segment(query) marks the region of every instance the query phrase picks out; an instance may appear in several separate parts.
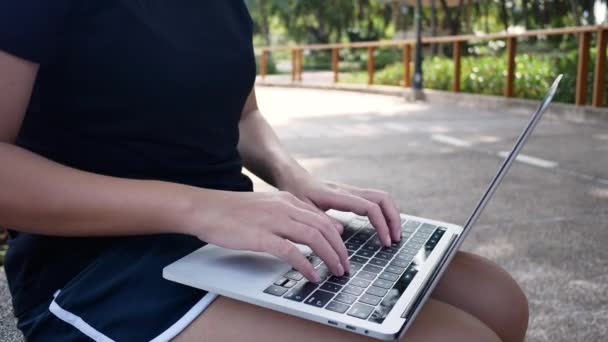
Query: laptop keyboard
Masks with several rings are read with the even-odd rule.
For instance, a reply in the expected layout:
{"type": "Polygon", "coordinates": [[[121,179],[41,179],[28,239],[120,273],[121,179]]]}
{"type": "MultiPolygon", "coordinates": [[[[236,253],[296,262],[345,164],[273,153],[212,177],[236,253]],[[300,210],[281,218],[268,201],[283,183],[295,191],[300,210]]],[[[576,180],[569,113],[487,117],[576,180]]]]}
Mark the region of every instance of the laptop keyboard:
{"type": "Polygon", "coordinates": [[[366,218],[356,217],[345,227],[342,237],[350,258],[350,273],[340,277],[331,274],[320,258],[312,254],[308,258],[322,278],[318,284],[307,280],[296,270],[291,269],[264,291],[265,293],[324,309],[381,324],[416,275],[419,269],[445,232],[446,228],[411,220],[402,219],[402,240],[398,243],[394,243],[389,247],[384,247],[372,226],[366,218]]]}

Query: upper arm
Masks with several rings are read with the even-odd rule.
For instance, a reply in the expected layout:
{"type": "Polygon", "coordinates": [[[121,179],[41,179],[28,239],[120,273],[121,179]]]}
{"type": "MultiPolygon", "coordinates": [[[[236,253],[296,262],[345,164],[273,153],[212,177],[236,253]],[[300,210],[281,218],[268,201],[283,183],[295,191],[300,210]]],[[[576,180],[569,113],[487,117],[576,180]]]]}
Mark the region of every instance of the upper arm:
{"type": "Polygon", "coordinates": [[[38,69],[38,65],[34,63],[14,56],[0,50],[0,142],[14,142],[20,129],[30,98],[31,93],[38,69]]]}
{"type": "Polygon", "coordinates": [[[0,142],[14,142],[17,136],[27,108],[38,69],[38,64],[51,63],[58,54],[65,38],[66,24],[73,0],[0,0],[0,142]]]}
{"type": "Polygon", "coordinates": [[[258,110],[257,100],[256,97],[255,88],[252,88],[244,105],[243,108],[241,115],[241,120],[245,119],[249,113],[253,112],[258,110]]]}

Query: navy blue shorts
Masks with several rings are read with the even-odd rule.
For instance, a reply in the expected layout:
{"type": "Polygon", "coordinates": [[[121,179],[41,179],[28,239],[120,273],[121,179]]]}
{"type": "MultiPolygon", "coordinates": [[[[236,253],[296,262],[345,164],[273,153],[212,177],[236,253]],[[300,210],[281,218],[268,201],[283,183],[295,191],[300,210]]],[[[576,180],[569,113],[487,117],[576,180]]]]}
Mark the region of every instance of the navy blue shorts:
{"type": "Polygon", "coordinates": [[[204,244],[193,237],[174,235],[159,235],[127,238],[121,239],[111,248],[104,252],[73,279],[55,293],[54,298],[30,311],[19,320],[18,326],[28,341],[141,341],[167,341],[176,336],[190,323],[215,299],[216,295],[162,279],[162,268],[200,247],[204,244]]]}

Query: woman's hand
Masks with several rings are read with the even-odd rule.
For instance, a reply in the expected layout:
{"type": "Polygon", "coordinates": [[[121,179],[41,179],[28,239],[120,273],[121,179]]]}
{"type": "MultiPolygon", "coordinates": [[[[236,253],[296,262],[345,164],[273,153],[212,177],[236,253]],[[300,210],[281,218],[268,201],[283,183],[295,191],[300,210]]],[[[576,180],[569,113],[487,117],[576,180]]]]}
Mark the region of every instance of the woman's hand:
{"type": "Polygon", "coordinates": [[[348,253],[340,236],[343,228],[314,206],[299,199],[287,192],[231,192],[217,191],[211,199],[207,196],[199,198],[195,194],[186,215],[185,232],[196,236],[202,240],[226,248],[266,252],[285,260],[311,281],[317,282],[321,279],[313,266],[299,250],[290,241],[307,245],[321,258],[333,274],[340,276],[349,271],[348,253]]]}
{"type": "Polygon", "coordinates": [[[399,241],[401,237],[400,215],[393,198],[385,192],[377,190],[359,188],[348,185],[320,181],[309,175],[305,174],[281,185],[280,189],[291,193],[304,202],[315,206],[323,211],[333,209],[355,213],[361,215],[367,216],[374,227],[383,244],[387,246],[393,241],[399,241]]]}

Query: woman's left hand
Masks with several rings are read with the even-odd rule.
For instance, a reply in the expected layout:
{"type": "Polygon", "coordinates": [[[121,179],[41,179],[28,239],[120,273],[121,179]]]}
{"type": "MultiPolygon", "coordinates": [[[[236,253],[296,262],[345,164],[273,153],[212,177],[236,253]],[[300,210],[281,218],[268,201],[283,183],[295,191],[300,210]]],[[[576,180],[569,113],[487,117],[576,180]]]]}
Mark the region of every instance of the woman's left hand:
{"type": "Polygon", "coordinates": [[[401,237],[401,233],[400,216],[394,200],[390,195],[383,191],[369,189],[365,189],[347,185],[330,182],[324,182],[307,175],[301,177],[285,186],[280,187],[281,190],[290,192],[301,200],[311,204],[324,211],[331,209],[355,213],[359,215],[367,216],[376,230],[381,241],[385,246],[389,246],[392,241],[398,242],[401,237]]]}

